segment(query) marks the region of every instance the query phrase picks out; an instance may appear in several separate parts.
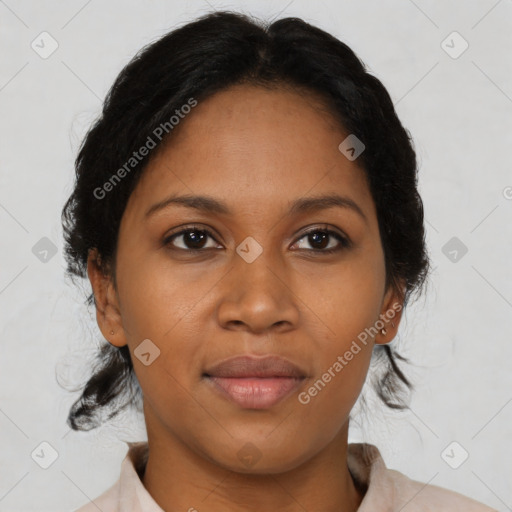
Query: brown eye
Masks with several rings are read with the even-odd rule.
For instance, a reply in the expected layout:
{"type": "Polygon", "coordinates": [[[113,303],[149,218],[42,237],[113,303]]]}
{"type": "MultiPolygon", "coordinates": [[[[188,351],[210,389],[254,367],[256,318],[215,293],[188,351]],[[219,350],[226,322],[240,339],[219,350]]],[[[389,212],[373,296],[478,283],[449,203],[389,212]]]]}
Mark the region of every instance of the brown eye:
{"type": "MultiPolygon", "coordinates": [[[[351,244],[349,240],[333,230],[316,228],[305,233],[299,240],[305,239],[312,249],[305,248],[307,250],[324,253],[331,253],[336,252],[351,246],[351,244]]],[[[305,249],[303,247],[299,247],[299,249],[305,249]]]]}
{"type": "Polygon", "coordinates": [[[165,238],[164,245],[169,245],[173,248],[193,252],[216,247],[206,247],[206,243],[209,238],[214,239],[212,234],[209,230],[192,227],[184,229],[165,238]],[[181,247],[176,245],[173,241],[181,239],[181,247]]]}

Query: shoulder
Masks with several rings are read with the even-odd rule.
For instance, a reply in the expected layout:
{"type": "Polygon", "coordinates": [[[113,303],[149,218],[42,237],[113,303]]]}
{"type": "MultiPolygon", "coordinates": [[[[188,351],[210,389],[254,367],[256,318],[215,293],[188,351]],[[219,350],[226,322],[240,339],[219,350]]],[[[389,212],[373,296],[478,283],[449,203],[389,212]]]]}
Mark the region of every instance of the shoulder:
{"type": "Polygon", "coordinates": [[[148,455],[148,446],[147,442],[128,442],[128,450],[121,464],[119,479],[98,497],[73,512],[122,512],[141,512],[139,511],[163,512],[145,488],[141,480],[141,476],[144,470],[148,455]]]}
{"type": "Polygon", "coordinates": [[[98,512],[99,509],[103,512],[118,512],[119,496],[119,485],[120,481],[119,480],[102,494],[98,497],[73,512],[98,512]]]}
{"type": "Polygon", "coordinates": [[[497,510],[490,507],[469,497],[446,488],[413,480],[398,471],[390,469],[386,469],[387,477],[392,484],[393,488],[396,493],[397,501],[401,503],[405,510],[424,512],[434,511],[439,512],[497,512],[497,510]]]}
{"type": "Polygon", "coordinates": [[[366,443],[350,443],[348,451],[348,463],[350,471],[356,483],[366,490],[358,512],[392,512],[401,510],[411,512],[498,512],[496,510],[459,493],[442,487],[413,480],[397,470],[387,468],[377,446],[366,443]]]}

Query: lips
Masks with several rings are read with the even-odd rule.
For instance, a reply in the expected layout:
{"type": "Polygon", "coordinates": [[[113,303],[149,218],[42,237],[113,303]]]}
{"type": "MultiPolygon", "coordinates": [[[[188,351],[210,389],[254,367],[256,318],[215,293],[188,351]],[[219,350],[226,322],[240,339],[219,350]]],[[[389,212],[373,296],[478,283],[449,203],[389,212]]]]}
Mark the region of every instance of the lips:
{"type": "Polygon", "coordinates": [[[205,371],[206,376],[229,378],[247,378],[292,377],[301,378],[306,376],[304,372],[297,366],[285,359],[277,356],[253,357],[255,356],[237,356],[223,361],[205,371]]]}
{"type": "Polygon", "coordinates": [[[285,359],[277,356],[256,357],[252,356],[238,356],[223,361],[206,370],[203,376],[212,386],[213,390],[218,393],[224,398],[244,408],[255,409],[263,409],[271,407],[279,402],[289,395],[300,386],[306,377],[306,373],[296,365],[285,359]]]}

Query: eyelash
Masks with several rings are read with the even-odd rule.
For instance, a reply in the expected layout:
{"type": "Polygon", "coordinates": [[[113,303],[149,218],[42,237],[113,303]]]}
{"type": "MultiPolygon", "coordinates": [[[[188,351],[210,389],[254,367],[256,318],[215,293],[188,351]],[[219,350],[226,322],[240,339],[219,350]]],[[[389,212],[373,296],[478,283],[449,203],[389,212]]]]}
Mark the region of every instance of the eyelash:
{"type": "MultiPolygon", "coordinates": [[[[338,240],[340,244],[337,247],[329,249],[303,249],[307,251],[325,254],[330,254],[341,251],[341,250],[350,248],[353,244],[347,238],[332,230],[325,228],[314,228],[302,234],[302,235],[297,241],[301,240],[309,235],[313,233],[322,233],[333,237],[338,240]]],[[[193,227],[188,227],[165,238],[163,241],[164,246],[171,246],[171,250],[178,250],[193,253],[205,252],[207,249],[185,249],[172,247],[171,242],[176,238],[182,235],[193,232],[205,234],[214,240],[218,243],[213,234],[209,229],[192,226],[193,227]]]]}

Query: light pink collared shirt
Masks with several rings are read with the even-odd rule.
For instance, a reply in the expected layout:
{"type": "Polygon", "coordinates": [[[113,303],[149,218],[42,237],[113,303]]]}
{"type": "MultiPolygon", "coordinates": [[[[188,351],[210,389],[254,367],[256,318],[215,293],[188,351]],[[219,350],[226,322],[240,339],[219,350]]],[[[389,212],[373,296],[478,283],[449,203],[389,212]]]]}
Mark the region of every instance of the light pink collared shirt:
{"type": "MultiPolygon", "coordinates": [[[[412,480],[400,472],[387,468],[379,451],[375,445],[364,443],[348,443],[347,462],[352,477],[366,492],[357,512],[499,512],[494,509],[463,495],[444,488],[412,480]]],[[[119,480],[92,502],[83,506],[74,512],[165,512],[155,501],[144,486],[141,480],[148,457],[148,443],[144,442],[128,443],[129,449],[122,463],[119,480]]]]}

